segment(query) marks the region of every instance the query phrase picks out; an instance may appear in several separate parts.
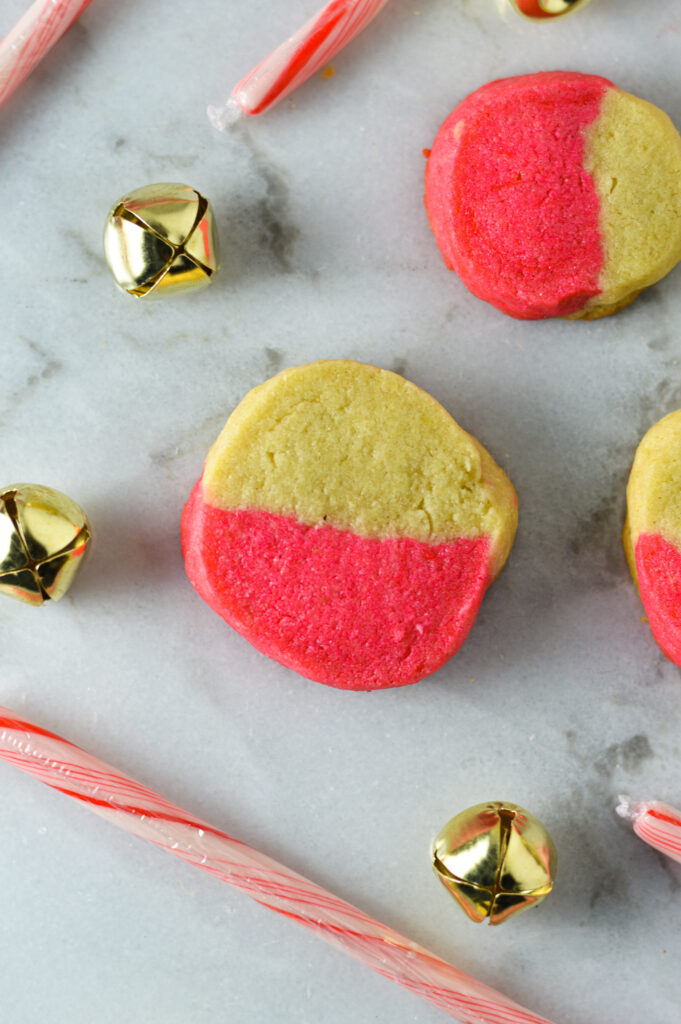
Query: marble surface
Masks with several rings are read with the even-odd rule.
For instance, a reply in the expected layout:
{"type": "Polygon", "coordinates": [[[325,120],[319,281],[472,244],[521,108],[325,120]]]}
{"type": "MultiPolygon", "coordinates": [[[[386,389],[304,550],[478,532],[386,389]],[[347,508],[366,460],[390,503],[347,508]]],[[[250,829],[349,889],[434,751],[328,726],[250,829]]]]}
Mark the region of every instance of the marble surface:
{"type": "MultiPolygon", "coordinates": [[[[65,601],[40,610],[0,600],[0,701],[77,742],[210,821],[259,847],[559,1024],[678,1024],[680,999],[681,877],[672,864],[645,847],[613,813],[618,792],[681,804],[681,677],[652,641],[620,547],[625,479],[639,437],[654,421],[681,405],[681,267],[619,316],[589,324],[514,322],[472,297],[442,263],[421,208],[423,149],[457,100],[489,78],[558,67],[597,72],[662,106],[681,125],[681,21],[678,0],[598,0],[564,21],[534,27],[493,0],[395,0],[335,63],[335,76],[312,81],[276,110],[220,136],[204,116],[246,70],[316,9],[317,0],[252,0],[246,4],[98,0],[0,113],[4,285],[1,298],[2,483],[30,480],[59,487],[87,508],[97,537],[89,564],[65,601]],[[518,488],[522,516],[515,550],[461,653],[435,676],[411,688],[376,694],[341,693],[304,680],[256,653],[201,602],[184,576],[178,538],[179,515],[210,444],[241,395],[278,369],[320,357],[343,356],[395,369],[428,390],[490,448],[518,488]],[[499,797],[526,805],[550,827],[561,857],[557,887],[543,906],[498,929],[474,926],[463,917],[430,873],[428,842],[450,816],[470,804],[499,797]],[[108,206],[130,187],[162,180],[188,181],[214,202],[224,249],[223,271],[208,292],[147,306],[117,292],[103,263],[101,233],[108,206]]],[[[4,991],[0,1021],[105,1024],[116,1022],[439,1022],[445,1015],[230,889],[115,829],[7,766],[0,766],[0,972],[4,991]]],[[[0,32],[14,23],[26,0],[3,0],[0,32]]]]}

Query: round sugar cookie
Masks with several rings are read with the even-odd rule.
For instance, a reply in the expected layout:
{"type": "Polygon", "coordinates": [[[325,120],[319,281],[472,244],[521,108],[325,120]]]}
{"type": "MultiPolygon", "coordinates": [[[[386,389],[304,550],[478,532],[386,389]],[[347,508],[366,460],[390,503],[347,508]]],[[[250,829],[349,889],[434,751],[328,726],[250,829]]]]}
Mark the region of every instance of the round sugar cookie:
{"type": "Polygon", "coordinates": [[[645,434],[636,452],[627,488],[627,515],[623,535],[624,546],[631,572],[638,589],[654,637],[667,657],[681,667],[681,409],[664,417],[645,434]]]}
{"type": "Polygon", "coordinates": [[[426,168],[425,204],[432,229],[447,266],[456,271],[469,290],[511,316],[524,320],[558,316],[591,319],[616,312],[631,302],[640,291],[664,277],[681,258],[681,138],[667,115],[650,103],[622,91],[604,78],[572,72],[543,72],[491,82],[470,95],[447,118],[437,134],[426,168]]]}
{"type": "Polygon", "coordinates": [[[347,689],[369,690],[410,684],[435,671],[465,642],[485,591],[507,561],[517,523],[517,497],[507,477],[477,440],[460,428],[436,400],[400,376],[372,366],[344,360],[316,362],[282,372],[249,393],[235,410],[208,455],[203,472],[185,508],[182,521],[182,544],[188,576],[202,598],[260,651],[312,680],[347,689]]]}

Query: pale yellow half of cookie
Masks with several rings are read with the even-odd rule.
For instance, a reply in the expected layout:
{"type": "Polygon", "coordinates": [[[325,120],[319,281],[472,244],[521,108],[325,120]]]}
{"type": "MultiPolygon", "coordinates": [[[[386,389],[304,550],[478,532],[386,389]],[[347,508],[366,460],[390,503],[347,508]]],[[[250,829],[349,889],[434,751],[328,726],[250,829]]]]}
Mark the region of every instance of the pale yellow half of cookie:
{"type": "Polygon", "coordinates": [[[295,518],[308,525],[327,524],[368,538],[405,537],[436,543],[459,537],[489,537],[491,577],[500,572],[512,545],[517,523],[517,499],[509,479],[475,437],[463,430],[433,397],[395,373],[357,362],[339,360],[317,362],[287,370],[251,391],[237,407],[208,455],[202,482],[204,499],[221,509],[258,509],[295,518]]]}
{"type": "Polygon", "coordinates": [[[585,131],[584,168],[592,175],[600,203],[600,229],[605,258],[599,280],[601,292],[570,318],[592,319],[616,312],[633,301],[642,290],[663,278],[681,259],[681,138],[669,117],[653,104],[615,88],[605,91],[598,117],[585,131]]]}

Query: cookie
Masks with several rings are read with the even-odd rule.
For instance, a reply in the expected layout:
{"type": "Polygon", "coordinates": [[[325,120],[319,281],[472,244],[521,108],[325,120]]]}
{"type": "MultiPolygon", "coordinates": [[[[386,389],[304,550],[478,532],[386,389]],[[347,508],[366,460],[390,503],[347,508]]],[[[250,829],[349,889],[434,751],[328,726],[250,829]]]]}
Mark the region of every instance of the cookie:
{"type": "Polygon", "coordinates": [[[477,440],[460,428],[436,400],[400,376],[372,366],[344,360],[316,362],[282,372],[249,393],[232,414],[210,452],[182,517],[182,542],[188,576],[202,598],[260,651],[312,680],[347,689],[369,690],[411,684],[434,672],[460,648],[472,626],[485,591],[504,565],[513,542],[517,519],[517,497],[507,477],[477,440]]]}
{"type": "Polygon", "coordinates": [[[524,320],[559,316],[590,319],[615,313],[632,301],[640,291],[664,277],[681,258],[681,138],[666,114],[651,104],[620,90],[605,78],[572,72],[544,72],[491,82],[470,95],[447,118],[438,133],[427,163],[425,201],[432,230],[448,268],[455,270],[470,291],[511,316],[524,320]]]}
{"type": "Polygon", "coordinates": [[[666,656],[681,667],[681,409],[663,418],[645,434],[636,452],[627,489],[627,516],[622,537],[631,572],[638,589],[653,635],[666,656]]]}

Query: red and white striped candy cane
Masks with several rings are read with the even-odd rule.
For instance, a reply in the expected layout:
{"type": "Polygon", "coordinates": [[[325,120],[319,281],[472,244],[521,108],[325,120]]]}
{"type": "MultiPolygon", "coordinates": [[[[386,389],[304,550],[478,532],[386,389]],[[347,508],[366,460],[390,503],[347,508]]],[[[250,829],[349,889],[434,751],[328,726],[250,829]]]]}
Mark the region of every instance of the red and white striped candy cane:
{"type": "Polygon", "coordinates": [[[31,72],[53,46],[71,26],[89,5],[92,0],[36,0],[25,14],[0,44],[0,105],[4,102],[17,87],[31,72]]]}
{"type": "Polygon", "coordinates": [[[244,114],[250,116],[262,113],[287,96],[313,74],[319,70],[375,17],[388,0],[332,0],[297,32],[262,61],[236,85],[225,107],[208,107],[208,116],[215,127],[221,130],[244,114]]]}
{"type": "Polygon", "coordinates": [[[247,893],[258,902],[302,924],[384,976],[433,1002],[463,1024],[551,1024],[489,987],[467,975],[318,886],[247,845],[191,815],[76,746],[0,706],[0,758],[63,793],[78,800],[113,823],[247,893]]]}
{"type": "Polygon", "coordinates": [[[632,804],[628,797],[621,796],[619,804],[616,809],[618,814],[632,822],[634,831],[644,841],[660,852],[681,863],[681,812],[663,803],[656,801],[632,804]]]}

